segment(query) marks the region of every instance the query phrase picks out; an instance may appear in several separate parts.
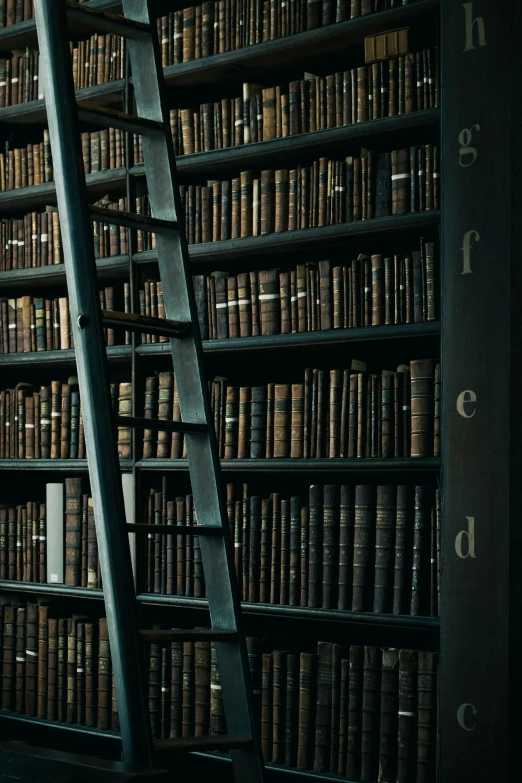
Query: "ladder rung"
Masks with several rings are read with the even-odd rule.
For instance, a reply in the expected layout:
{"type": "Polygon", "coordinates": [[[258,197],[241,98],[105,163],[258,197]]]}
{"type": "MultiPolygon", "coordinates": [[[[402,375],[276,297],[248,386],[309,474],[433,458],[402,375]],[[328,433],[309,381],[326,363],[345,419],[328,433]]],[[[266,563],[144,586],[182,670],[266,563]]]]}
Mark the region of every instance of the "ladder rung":
{"type": "Polygon", "coordinates": [[[225,735],[213,735],[209,736],[190,737],[159,740],[154,740],[154,752],[188,752],[208,750],[226,750],[242,748],[251,744],[252,740],[246,737],[240,737],[225,735]]]}
{"type": "Polygon", "coordinates": [[[171,234],[179,229],[177,222],[164,220],[129,212],[96,206],[91,204],[89,208],[91,220],[124,227],[135,230],[139,230],[151,233],[171,234]]]}
{"type": "Polygon", "coordinates": [[[185,525],[160,525],[144,523],[128,523],[126,527],[129,532],[146,533],[151,535],[160,534],[174,535],[215,536],[223,535],[221,526],[185,525]]]}
{"type": "Polygon", "coordinates": [[[192,327],[191,322],[183,322],[160,318],[129,313],[124,313],[116,311],[102,310],[102,320],[104,326],[120,328],[134,332],[155,334],[172,338],[184,338],[190,334],[192,327]]]}
{"type": "Polygon", "coordinates": [[[132,115],[113,109],[81,101],[77,106],[78,116],[81,121],[88,122],[106,128],[115,128],[130,133],[139,134],[143,136],[150,136],[164,134],[164,129],[162,123],[132,115]]]}
{"type": "Polygon", "coordinates": [[[99,32],[107,33],[129,38],[141,38],[151,35],[151,28],[147,25],[110,12],[92,8],[83,4],[69,0],[65,0],[68,20],[81,26],[89,28],[99,32]]]}
{"type": "Polygon", "coordinates": [[[206,424],[183,422],[167,420],[151,419],[139,417],[133,417],[117,416],[115,419],[117,426],[147,429],[158,431],[165,431],[179,433],[193,434],[208,433],[208,428],[206,424]]]}
{"type": "Polygon", "coordinates": [[[203,628],[199,629],[181,629],[167,630],[157,629],[140,631],[140,635],[143,641],[152,643],[180,641],[237,641],[237,633],[229,631],[203,628]]]}

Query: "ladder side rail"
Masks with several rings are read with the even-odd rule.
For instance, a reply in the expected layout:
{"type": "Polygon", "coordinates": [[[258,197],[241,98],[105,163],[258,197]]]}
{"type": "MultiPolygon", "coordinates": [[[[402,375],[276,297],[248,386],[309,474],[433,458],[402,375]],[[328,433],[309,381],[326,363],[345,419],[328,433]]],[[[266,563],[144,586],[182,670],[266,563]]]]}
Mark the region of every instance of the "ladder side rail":
{"type": "MultiPolygon", "coordinates": [[[[177,182],[175,156],[163,94],[163,74],[158,43],[154,35],[148,40],[129,40],[128,44],[137,110],[140,116],[163,123],[167,131],[161,142],[153,138],[141,137],[149,196],[154,217],[170,220],[178,220],[181,230],[171,236],[156,235],[158,261],[167,318],[192,321],[193,334],[182,340],[171,340],[172,354],[183,420],[208,424],[208,433],[204,435],[191,434],[186,437],[192,491],[198,520],[204,525],[220,525],[224,531],[221,540],[204,537],[199,540],[213,628],[233,631],[237,629],[241,610],[231,546],[229,525],[221,493],[220,468],[207,384],[203,374],[203,356],[185,234],[183,228],[183,215],[177,182]]],[[[263,781],[263,767],[252,704],[248,659],[244,637],[240,633],[237,643],[216,643],[216,648],[228,734],[251,736],[253,741],[251,750],[231,750],[236,781],[263,781]]],[[[141,0],[123,0],[124,13],[129,18],[149,24],[151,19],[148,3],[141,0]]]]}
{"type": "Polygon", "coordinates": [[[72,322],[75,327],[74,341],[97,537],[112,660],[119,710],[122,743],[126,762],[151,767],[152,739],[143,679],[136,605],[128,537],[125,525],[124,503],[110,399],[107,361],[101,321],[91,229],[87,211],[87,192],[81,162],[80,140],[64,3],[56,0],[35,0],[35,11],[44,82],[46,104],[64,254],[67,285],[72,322]]]}

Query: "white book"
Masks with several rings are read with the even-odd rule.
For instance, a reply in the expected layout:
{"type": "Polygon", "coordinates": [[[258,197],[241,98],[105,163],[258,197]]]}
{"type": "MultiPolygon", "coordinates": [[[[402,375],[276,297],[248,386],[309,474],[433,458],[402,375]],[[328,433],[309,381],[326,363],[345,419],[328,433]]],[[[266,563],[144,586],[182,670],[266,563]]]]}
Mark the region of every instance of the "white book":
{"type": "MultiPolygon", "coordinates": [[[[133,485],[133,477],[132,473],[122,473],[122,483],[125,511],[126,523],[129,524],[134,523],[133,485]]],[[[128,532],[132,568],[135,590],[136,588],[136,574],[137,570],[136,565],[136,533],[132,532],[128,532]]]]}
{"type": "Polygon", "coordinates": [[[65,525],[64,502],[64,483],[51,483],[46,485],[46,533],[47,539],[46,543],[47,557],[47,582],[53,584],[64,584],[64,529],[65,525]]]}

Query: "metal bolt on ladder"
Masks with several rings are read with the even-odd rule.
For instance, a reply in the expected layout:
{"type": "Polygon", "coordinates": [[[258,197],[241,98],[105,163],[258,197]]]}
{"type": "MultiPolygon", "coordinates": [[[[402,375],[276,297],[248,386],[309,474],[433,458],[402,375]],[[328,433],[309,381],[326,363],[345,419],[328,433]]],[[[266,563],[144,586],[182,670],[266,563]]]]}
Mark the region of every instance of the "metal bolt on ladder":
{"type": "Polygon", "coordinates": [[[90,478],[124,756],[126,762],[151,769],[155,751],[230,750],[236,783],[262,783],[263,764],[254,721],[246,645],[240,626],[240,608],[227,519],[220,491],[219,468],[210,405],[202,364],[202,351],[180,202],[173,145],[163,96],[162,71],[156,32],[146,0],[123,0],[123,17],[68,0],[34,0],[40,54],[42,59],[45,95],[72,323],[76,325],[74,340],[90,478]],[[115,434],[117,424],[184,433],[198,525],[182,529],[185,534],[199,536],[212,629],[139,631],[127,531],[143,531],[144,524],[126,525],[115,434]],[[140,650],[141,643],[168,643],[178,639],[215,641],[228,735],[152,741],[140,650]],[[114,418],[111,408],[106,352],[103,337],[103,326],[170,336],[183,422],[176,423],[140,418],[114,418]],[[99,310],[91,220],[155,233],[167,320],[99,310]],[[88,205],[80,151],[79,121],[140,134],[153,218],[88,205]],[[68,25],[124,36],[127,40],[138,115],[134,116],[106,108],[76,102],[68,40],[68,25]]]}

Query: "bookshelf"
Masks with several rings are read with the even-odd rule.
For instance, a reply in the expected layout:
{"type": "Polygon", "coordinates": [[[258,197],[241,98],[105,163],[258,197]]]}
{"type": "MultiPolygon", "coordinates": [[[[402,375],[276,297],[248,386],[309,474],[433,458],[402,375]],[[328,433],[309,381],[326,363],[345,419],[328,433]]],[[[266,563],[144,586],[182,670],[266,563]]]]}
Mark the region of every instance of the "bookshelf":
{"type": "MultiPolygon", "coordinates": [[[[366,36],[410,26],[417,47],[434,45],[441,10],[448,0],[417,0],[406,5],[252,46],[163,68],[169,106],[195,105],[206,100],[216,101],[242,83],[286,84],[304,70],[327,74],[342,69],[343,57],[351,68],[363,64],[363,43],[366,36]]],[[[333,368],[348,355],[367,360],[376,369],[417,358],[441,358],[449,357],[454,349],[451,323],[443,337],[440,320],[202,341],[210,376],[245,373],[247,384],[257,383],[269,366],[333,368]]],[[[450,212],[448,191],[443,190],[442,212],[437,209],[352,222],[189,245],[195,274],[207,274],[217,269],[236,272],[273,267],[295,267],[301,257],[314,261],[328,256],[343,263],[350,253],[410,253],[422,237],[441,246],[441,219],[450,212]]],[[[440,144],[441,111],[440,107],[222,149],[178,156],[178,170],[187,183],[237,176],[241,170],[287,167],[328,155],[336,159],[363,146],[387,151],[416,144],[440,144]]],[[[438,652],[441,647],[449,602],[442,582],[442,618],[242,602],[245,630],[248,636],[273,637],[275,647],[289,636],[298,651],[319,641],[340,643],[345,657],[351,644],[438,652]]],[[[433,492],[453,461],[447,440],[443,457],[227,459],[222,460],[223,482],[249,482],[265,497],[271,492],[308,494],[310,483],[394,484],[428,485],[433,492]]],[[[119,757],[118,733],[0,710],[0,730],[12,738],[29,737],[36,743],[58,746],[64,739],[80,752],[86,746],[110,758],[119,757]]],[[[147,491],[164,483],[171,498],[188,493],[186,459],[142,459],[139,433],[133,437],[132,458],[121,462],[122,472],[133,473],[136,522],[143,511],[147,491]]],[[[103,613],[103,590],[0,579],[0,595],[24,600],[35,597],[64,617],[78,611],[91,619],[103,613]]],[[[41,500],[47,482],[88,475],[85,459],[0,459],[9,483],[6,503],[24,503],[28,469],[36,498],[41,500]]],[[[133,379],[133,411],[143,412],[145,378],[158,370],[170,370],[167,344],[140,344],[133,335],[131,344],[110,346],[107,353],[112,377],[133,379]]],[[[146,592],[143,555],[138,557],[138,598],[143,627],[156,623],[185,626],[206,622],[205,598],[146,592]]],[[[63,378],[74,373],[74,350],[0,354],[0,365],[6,374],[5,386],[20,380],[63,378]]],[[[139,287],[149,275],[154,276],[156,256],[153,250],[138,252],[135,236],[129,236],[129,253],[97,259],[98,278],[103,285],[130,280],[133,309],[137,312],[139,287]]],[[[93,201],[103,196],[132,200],[146,192],[143,165],[132,163],[132,140],[126,141],[127,166],[87,175],[87,190],[93,201]]],[[[51,296],[63,296],[65,278],[63,265],[0,271],[0,292],[9,298],[46,291],[51,296]]],[[[45,124],[45,101],[40,100],[0,108],[1,139],[37,140],[45,124]]],[[[54,182],[0,193],[0,216],[8,218],[55,205],[54,182]]],[[[464,771],[457,777],[450,763],[458,752],[456,743],[443,755],[454,720],[445,704],[445,683],[454,679],[452,658],[446,654],[439,691],[441,749],[437,781],[466,780],[464,771]]],[[[118,108],[132,105],[132,77],[78,90],[78,99],[118,108]]],[[[37,45],[34,19],[0,29],[0,52],[37,45]]],[[[327,781],[346,777],[268,762],[267,780],[327,781]]],[[[227,776],[227,760],[215,754],[197,753],[184,763],[191,773],[227,776]]],[[[188,2],[162,0],[153,4],[159,15],[188,6],[188,2]]],[[[442,94],[453,93],[451,66],[442,61],[442,94]]],[[[110,0],[90,0],[93,6],[120,11],[122,5],[110,0]]],[[[465,644],[459,649],[448,639],[451,655],[463,655],[465,644]]],[[[442,419],[443,438],[448,438],[447,412],[442,419]]],[[[443,535],[444,562],[450,545],[443,535]]],[[[442,122],[448,122],[443,104],[442,122]]],[[[436,781],[432,771],[426,782],[436,781]]]]}

